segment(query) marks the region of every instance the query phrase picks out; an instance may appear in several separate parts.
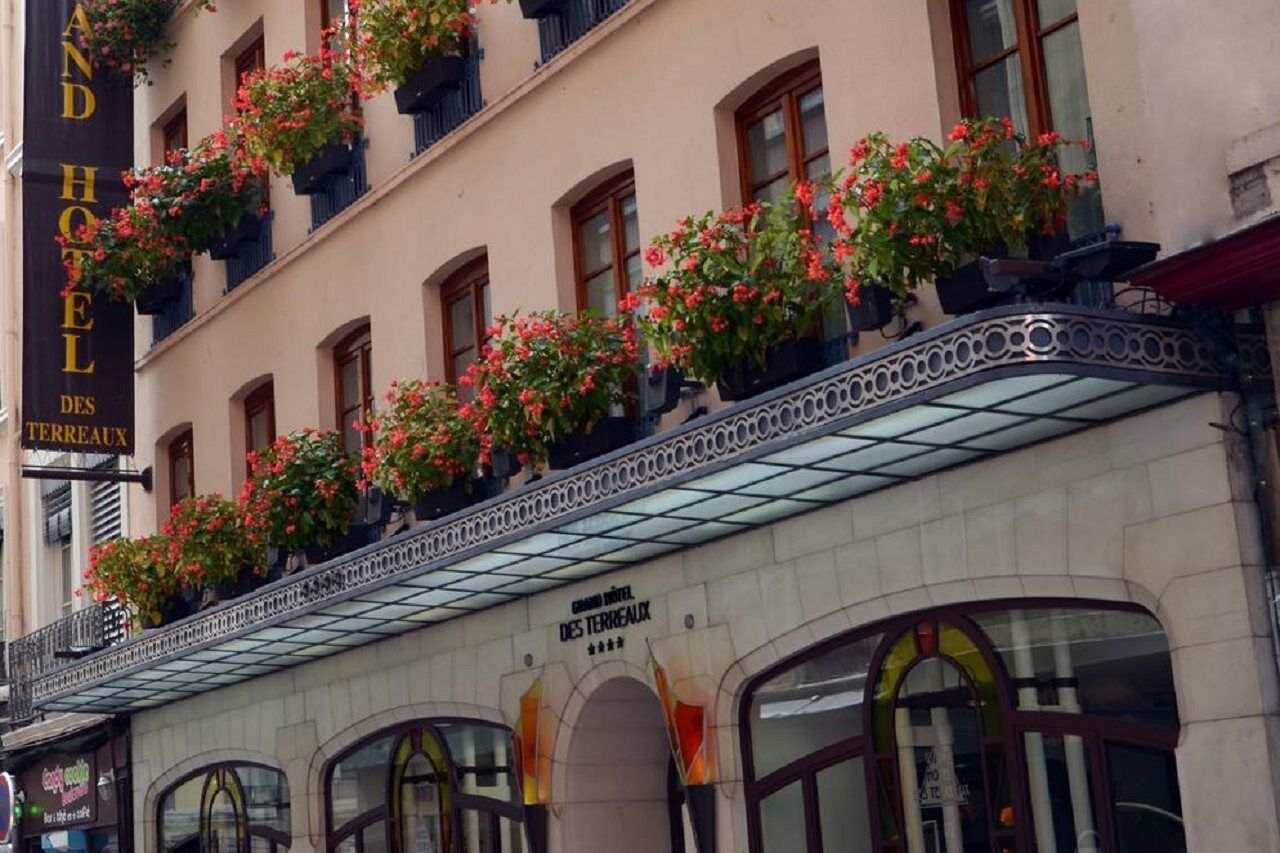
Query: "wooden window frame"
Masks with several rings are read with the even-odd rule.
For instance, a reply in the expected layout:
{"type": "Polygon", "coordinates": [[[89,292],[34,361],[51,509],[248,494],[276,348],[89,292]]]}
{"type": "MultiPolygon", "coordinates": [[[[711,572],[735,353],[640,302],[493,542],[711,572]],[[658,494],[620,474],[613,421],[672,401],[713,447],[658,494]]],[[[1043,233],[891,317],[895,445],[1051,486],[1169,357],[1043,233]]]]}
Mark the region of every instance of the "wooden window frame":
{"type": "Polygon", "coordinates": [[[265,68],[265,50],[264,37],[260,34],[235,56],[233,63],[235,82],[235,87],[238,91],[244,75],[265,68]]]}
{"type": "MultiPolygon", "coordinates": [[[[373,409],[374,399],[371,370],[371,327],[367,323],[354,330],[333,346],[335,405],[338,434],[345,436],[346,423],[344,419],[346,415],[343,405],[343,366],[354,359],[359,361],[358,381],[361,386],[359,390],[360,407],[357,415],[362,419],[373,409]]],[[[345,449],[350,452],[359,452],[361,447],[345,449]]]]}
{"type": "Polygon", "coordinates": [[[244,398],[244,427],[245,433],[246,467],[247,473],[252,474],[252,466],[247,460],[248,453],[254,452],[252,423],[254,416],[261,412],[266,412],[268,437],[269,443],[276,438],[276,423],[274,405],[274,388],[272,380],[267,380],[244,398]]]}
{"type": "Polygon", "coordinates": [[[572,232],[575,290],[578,311],[586,310],[588,306],[587,281],[610,267],[601,267],[591,270],[584,269],[583,247],[580,232],[582,224],[603,211],[608,212],[612,253],[612,267],[616,300],[620,303],[631,288],[626,276],[627,262],[630,258],[641,254],[642,246],[638,243],[635,251],[627,252],[621,203],[625,198],[636,195],[634,171],[629,170],[600,185],[572,207],[570,213],[572,232]]]}
{"type": "Polygon", "coordinates": [[[193,430],[188,428],[170,440],[167,447],[169,470],[168,474],[169,488],[169,505],[171,509],[180,499],[179,495],[178,483],[176,479],[177,461],[185,457],[188,461],[188,474],[186,486],[189,496],[195,496],[195,476],[193,430]]]}
{"type": "Polygon", "coordinates": [[[167,162],[167,157],[170,152],[187,148],[189,144],[187,111],[185,105],[177,110],[175,114],[163,122],[160,127],[161,136],[162,160],[167,162]],[[174,144],[180,135],[181,144],[174,144]]]}
{"type": "Polygon", "coordinates": [[[1047,26],[1040,26],[1038,0],[1010,0],[1014,8],[1017,42],[978,63],[971,62],[969,30],[965,10],[966,0],[952,0],[950,6],[955,57],[963,114],[968,117],[976,117],[978,110],[974,76],[1018,52],[1023,81],[1022,92],[1026,110],[1029,135],[1033,137],[1053,129],[1042,40],[1078,21],[1078,10],[1047,26]]]}
{"type": "Polygon", "coordinates": [[[458,379],[455,368],[455,358],[469,349],[455,347],[451,305],[465,294],[469,294],[472,304],[474,328],[474,345],[478,361],[482,349],[489,339],[488,330],[489,322],[484,316],[483,289],[491,285],[486,255],[468,263],[451,275],[441,287],[441,304],[445,366],[445,375],[449,382],[456,383],[458,379]]]}
{"type": "Polygon", "coordinates": [[[793,183],[804,178],[807,164],[829,153],[829,145],[807,156],[803,150],[803,127],[800,114],[799,98],[823,86],[820,63],[814,60],[779,76],[762,88],[736,110],[735,118],[739,163],[740,190],[744,204],[751,203],[758,189],[783,176],[782,172],[759,178],[752,175],[748,128],[757,121],[781,108],[784,112],[785,140],[787,151],[787,175],[793,183]]]}

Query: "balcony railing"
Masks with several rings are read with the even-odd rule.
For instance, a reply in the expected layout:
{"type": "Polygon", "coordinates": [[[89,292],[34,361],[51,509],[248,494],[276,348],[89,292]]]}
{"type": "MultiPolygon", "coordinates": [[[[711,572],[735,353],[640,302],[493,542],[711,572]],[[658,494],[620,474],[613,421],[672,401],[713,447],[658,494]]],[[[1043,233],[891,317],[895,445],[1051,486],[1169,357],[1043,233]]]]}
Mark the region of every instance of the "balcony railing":
{"type": "Polygon", "coordinates": [[[538,23],[541,59],[543,64],[565,49],[626,4],[627,0],[570,0],[563,12],[540,19],[538,23]]]}
{"type": "Polygon", "coordinates": [[[352,166],[348,173],[334,177],[321,192],[311,195],[311,230],[316,230],[368,192],[369,188],[367,178],[365,150],[368,144],[368,139],[361,139],[352,145],[352,166]]]}
{"type": "Polygon", "coordinates": [[[179,297],[167,305],[162,313],[153,316],[152,321],[153,334],[152,339],[152,346],[158,344],[183,325],[192,319],[194,315],[193,292],[193,275],[189,272],[184,279],[179,297]]]}
{"type": "Polygon", "coordinates": [[[430,109],[414,116],[415,156],[423,152],[481,110],[485,104],[481,93],[479,64],[484,52],[475,48],[468,56],[461,88],[448,94],[430,109]]]}
{"type": "Polygon", "coordinates": [[[226,262],[227,292],[231,291],[275,259],[275,255],[273,247],[272,228],[273,213],[269,213],[258,221],[259,230],[255,240],[241,247],[237,255],[227,258],[226,262]]]}
{"type": "Polygon", "coordinates": [[[10,716],[15,721],[30,718],[33,713],[30,690],[31,679],[60,669],[89,654],[123,642],[128,636],[128,623],[122,610],[113,600],[79,610],[29,634],[14,639],[8,643],[8,674],[11,680],[10,716]]]}

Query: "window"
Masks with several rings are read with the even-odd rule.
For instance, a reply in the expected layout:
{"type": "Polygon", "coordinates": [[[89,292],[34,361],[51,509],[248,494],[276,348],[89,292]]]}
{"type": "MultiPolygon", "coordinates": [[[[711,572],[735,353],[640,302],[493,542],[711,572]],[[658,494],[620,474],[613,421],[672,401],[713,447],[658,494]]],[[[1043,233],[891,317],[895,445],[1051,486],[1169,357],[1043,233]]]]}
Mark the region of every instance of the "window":
{"type": "Polygon", "coordinates": [[[783,197],[793,183],[801,179],[813,179],[830,173],[822,84],[819,65],[815,62],[794,70],[765,87],[738,110],[736,116],[743,201],[775,201],[783,197]]]}
{"type": "Polygon", "coordinates": [[[258,765],[237,763],[202,768],[167,790],[161,797],[158,818],[159,850],[164,851],[234,853],[278,853],[289,850],[291,839],[290,797],[286,776],[276,769],[258,765]]]}
{"type": "Polygon", "coordinates": [[[492,316],[487,258],[481,258],[461,268],[441,286],[447,378],[454,383],[465,373],[468,366],[476,360],[488,337],[492,316]]]}
{"type": "Polygon", "coordinates": [[[191,429],[172,439],[169,445],[169,467],[170,507],[183,499],[195,495],[194,473],[193,436],[191,429]]]}
{"type": "MultiPolygon", "coordinates": [[[[260,452],[269,447],[276,437],[273,388],[273,383],[268,381],[249,394],[244,401],[245,437],[246,454],[260,452]]],[[[251,467],[246,460],[246,468],[251,467]]]]}
{"type": "Polygon", "coordinates": [[[620,300],[628,291],[638,286],[642,277],[641,250],[633,173],[628,172],[600,187],[572,208],[571,215],[574,240],[574,266],[579,310],[590,309],[606,316],[615,314],[620,300]]]}
{"type": "Polygon", "coordinates": [[[523,814],[514,767],[514,755],[508,731],[495,725],[462,721],[421,721],[385,730],[348,750],[329,766],[326,773],[327,849],[336,853],[417,853],[519,853],[523,850],[523,814]]]}
{"type": "Polygon", "coordinates": [[[188,144],[187,125],[187,116],[185,108],[182,108],[172,117],[163,123],[161,130],[162,142],[162,151],[166,155],[172,152],[187,148],[188,144]]]}
{"type": "Polygon", "coordinates": [[[239,86],[245,75],[265,68],[265,53],[263,36],[259,36],[234,58],[234,70],[236,86],[239,86]]]}
{"type": "Polygon", "coordinates": [[[982,606],[938,610],[895,620],[821,646],[767,671],[749,689],[741,711],[751,850],[755,853],[859,853],[888,850],[1021,850],[1029,837],[1037,849],[1143,853],[1185,850],[1174,752],[1178,721],[1168,643],[1155,618],[1135,609],[1029,605],[1024,608],[982,606]]]}
{"type": "MultiPolygon", "coordinates": [[[[1023,134],[1036,135],[1055,129],[1066,139],[1092,139],[1092,122],[1075,0],[958,0],[953,7],[953,28],[957,38],[957,54],[962,83],[962,104],[967,115],[1009,117],[1023,134]]],[[[1095,186],[1071,207],[1069,225],[1072,234],[1079,234],[1102,227],[1101,201],[1095,186]]],[[[1092,153],[1075,146],[1064,150],[1062,168],[1073,173],[1093,169],[1092,153]]]]}
{"type": "Polygon", "coordinates": [[[370,327],[365,325],[350,334],[334,347],[334,358],[338,425],[343,437],[344,447],[350,452],[359,452],[363,445],[361,431],[354,425],[358,421],[363,421],[373,409],[373,398],[371,372],[371,340],[370,327]]]}

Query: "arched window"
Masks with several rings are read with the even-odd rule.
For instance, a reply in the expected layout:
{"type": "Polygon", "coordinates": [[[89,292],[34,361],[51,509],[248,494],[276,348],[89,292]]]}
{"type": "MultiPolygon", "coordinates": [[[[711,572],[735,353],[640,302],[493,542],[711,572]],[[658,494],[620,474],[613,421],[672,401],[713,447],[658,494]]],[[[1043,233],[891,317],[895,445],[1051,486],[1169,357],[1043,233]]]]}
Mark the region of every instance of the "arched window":
{"type": "Polygon", "coordinates": [[[604,316],[616,315],[618,304],[628,292],[638,287],[642,277],[641,248],[634,174],[630,170],[599,186],[571,208],[574,243],[574,265],[578,310],[590,309],[604,316]]]}
{"type": "Polygon", "coordinates": [[[818,178],[830,172],[822,81],[819,64],[815,61],[782,75],[760,90],[736,111],[740,170],[743,201],[777,201],[799,180],[818,178]]]}
{"type": "Polygon", "coordinates": [[[510,735],[504,727],[470,721],[436,720],[414,722],[379,732],[339,756],[326,770],[327,849],[347,853],[523,853],[523,811],[518,793],[510,735]]]}
{"type": "Polygon", "coordinates": [[[1177,851],[1185,849],[1174,757],[1178,725],[1168,644],[1156,620],[1139,610],[1069,606],[1005,606],[920,613],[829,643],[770,670],[750,687],[742,710],[752,851],[959,853],[971,850],[1177,851]]]}
{"type": "Polygon", "coordinates": [[[245,763],[229,763],[205,767],[186,777],[167,790],[161,797],[158,818],[159,848],[164,851],[227,853],[276,853],[289,850],[291,839],[289,790],[285,775],[275,768],[245,763]]]}
{"type": "Polygon", "coordinates": [[[453,273],[442,285],[441,292],[447,379],[455,383],[478,358],[488,338],[487,331],[492,321],[489,274],[487,256],[482,256],[453,273]]]}

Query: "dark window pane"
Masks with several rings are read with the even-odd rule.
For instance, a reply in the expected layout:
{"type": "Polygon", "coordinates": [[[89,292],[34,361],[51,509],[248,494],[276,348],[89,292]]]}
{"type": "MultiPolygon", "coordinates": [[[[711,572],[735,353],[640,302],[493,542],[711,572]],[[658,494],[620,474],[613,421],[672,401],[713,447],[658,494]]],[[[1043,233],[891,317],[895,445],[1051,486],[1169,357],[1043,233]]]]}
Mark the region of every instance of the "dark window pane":
{"type": "MultiPolygon", "coordinates": [[[[462,377],[466,372],[468,367],[477,360],[477,351],[473,348],[465,351],[453,357],[454,377],[462,377]]],[[[461,388],[460,391],[467,391],[469,394],[471,389],[467,388],[461,388]]]]}
{"type": "Polygon", "coordinates": [[[162,847],[166,852],[187,844],[200,832],[200,812],[202,791],[207,776],[200,775],[183,783],[166,795],[161,805],[160,822],[160,834],[162,847]]]}
{"type": "Polygon", "coordinates": [[[626,264],[626,276],[629,289],[634,290],[640,285],[643,277],[643,272],[640,254],[636,254],[628,257],[626,264]]]}
{"type": "Polygon", "coordinates": [[[1174,756],[1171,752],[1122,744],[1110,743],[1106,747],[1108,771],[1112,791],[1114,820],[1120,853],[1179,853],[1186,850],[1179,791],[1174,756]]]}
{"type": "Polygon", "coordinates": [[[803,153],[807,156],[827,148],[828,144],[824,110],[823,91],[820,87],[806,93],[798,99],[803,136],[803,153]]]}
{"type": "Polygon", "coordinates": [[[246,766],[237,767],[235,771],[243,786],[249,823],[253,826],[274,829],[286,835],[291,835],[289,788],[286,777],[278,771],[263,767],[246,766]]]}
{"type": "Polygon", "coordinates": [[[586,287],[587,308],[606,316],[613,315],[617,311],[616,289],[614,281],[614,272],[608,269],[587,280],[586,287]]]}
{"type": "Polygon", "coordinates": [[[612,238],[608,211],[604,210],[583,222],[579,225],[580,248],[581,254],[580,263],[584,272],[598,270],[612,264],[613,258],[612,238]]]}
{"type": "MultiPolygon", "coordinates": [[[[1091,139],[1091,114],[1078,23],[1072,23],[1042,39],[1046,77],[1053,128],[1069,140],[1091,139]]],[[[1068,229],[1073,237],[1100,230],[1104,225],[1100,194],[1094,183],[1079,198],[1074,199],[1069,209],[1068,229]]],[[[1063,171],[1077,173],[1092,170],[1095,166],[1093,152],[1075,144],[1063,148],[1060,162],[1063,171]]]]}
{"type": "Polygon", "coordinates": [[[461,297],[450,303],[450,328],[452,339],[452,346],[455,351],[475,344],[475,322],[473,298],[469,291],[461,297]]]}
{"type": "Polygon", "coordinates": [[[489,284],[486,280],[484,284],[480,285],[480,295],[482,314],[482,331],[487,330],[492,323],[493,318],[491,300],[491,293],[489,284]]]}
{"type": "MultiPolygon", "coordinates": [[[[828,154],[824,154],[805,164],[805,175],[808,179],[812,180],[826,176],[830,173],[830,162],[828,154]]],[[[816,205],[820,211],[825,208],[826,204],[825,199],[819,199],[816,205]]]]}
{"type": "Polygon", "coordinates": [[[259,451],[265,448],[271,442],[269,416],[268,410],[264,408],[251,413],[249,421],[249,427],[250,451],[259,451]]]}
{"type": "Polygon", "coordinates": [[[757,779],[817,750],[862,733],[862,709],[868,669],[879,635],[842,645],[820,656],[806,660],[761,684],[751,695],[750,725],[753,770],[757,779]]]}
{"type": "Polygon", "coordinates": [[[360,369],[359,357],[347,360],[340,365],[340,379],[341,405],[343,409],[358,409],[361,404],[360,369]]]}
{"type": "Polygon", "coordinates": [[[1028,129],[1021,68],[1017,53],[974,75],[974,83],[978,114],[982,116],[1009,117],[1020,132],[1026,133],[1028,129]]]}
{"type": "Polygon", "coordinates": [[[349,821],[385,803],[391,744],[390,738],[382,738],[366,745],[342,760],[334,767],[329,788],[334,830],[349,821]]]}
{"type": "Polygon", "coordinates": [[[755,190],[754,199],[761,202],[778,202],[784,199],[790,189],[792,181],[789,175],[784,175],[755,190]]]}
{"type": "Polygon", "coordinates": [[[626,251],[629,253],[638,249],[640,243],[636,197],[633,194],[622,199],[619,204],[622,219],[626,251]]]}
{"type": "Polygon", "coordinates": [[[872,847],[863,760],[859,757],[822,770],[816,774],[823,853],[871,853],[872,847]]]}
{"type": "Polygon", "coordinates": [[[1014,0],[966,0],[965,10],[969,39],[970,65],[978,64],[1017,43],[1017,27],[1014,8],[1014,0]]]}
{"type": "Polygon", "coordinates": [[[1030,679],[1036,686],[1025,686],[1017,692],[1018,707],[1072,713],[1093,713],[1132,721],[1178,728],[1177,710],[1167,641],[1157,621],[1148,615],[1136,612],[1065,608],[1000,611],[974,614],[973,618],[987,634],[1014,679],[1030,679]]]}
{"type": "Polygon", "coordinates": [[[1034,825],[1033,842],[1038,851],[1098,850],[1102,847],[1092,806],[1093,782],[1087,746],[1081,736],[1030,732],[1025,735],[1028,786],[1034,825]]]}
{"type": "Polygon", "coordinates": [[[807,849],[803,796],[800,782],[796,781],[765,798],[760,804],[760,813],[764,853],[795,853],[807,849]]]}
{"type": "Polygon", "coordinates": [[[1067,16],[1076,12],[1077,8],[1076,0],[1038,0],[1038,11],[1039,25],[1042,29],[1060,21],[1067,16]]]}
{"type": "Polygon", "coordinates": [[[751,174],[753,183],[788,170],[788,161],[786,139],[786,123],[783,110],[779,109],[752,124],[747,129],[747,136],[751,174]]]}

